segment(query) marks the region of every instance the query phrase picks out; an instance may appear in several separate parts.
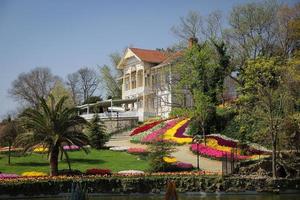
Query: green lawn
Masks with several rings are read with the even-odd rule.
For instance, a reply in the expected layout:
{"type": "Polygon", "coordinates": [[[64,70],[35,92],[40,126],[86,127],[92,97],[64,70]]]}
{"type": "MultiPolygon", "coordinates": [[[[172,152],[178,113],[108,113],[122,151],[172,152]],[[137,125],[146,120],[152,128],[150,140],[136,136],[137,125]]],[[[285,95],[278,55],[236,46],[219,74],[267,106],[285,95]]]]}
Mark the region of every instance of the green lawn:
{"type": "MultiPolygon", "coordinates": [[[[115,172],[123,170],[133,169],[138,170],[147,170],[149,166],[148,160],[142,159],[138,156],[129,154],[125,152],[116,152],[108,150],[96,150],[92,149],[89,154],[85,154],[83,151],[79,151],[69,152],[69,156],[71,160],[71,165],[72,169],[77,169],[83,172],[90,168],[108,168],[115,172]]],[[[32,153],[24,156],[11,158],[11,165],[7,165],[7,156],[3,154],[0,154],[0,172],[7,173],[13,173],[20,174],[26,171],[38,171],[45,172],[49,173],[49,163],[45,154],[32,153]]],[[[59,169],[68,169],[67,161],[63,160],[64,161],[59,161],[59,169]]]]}

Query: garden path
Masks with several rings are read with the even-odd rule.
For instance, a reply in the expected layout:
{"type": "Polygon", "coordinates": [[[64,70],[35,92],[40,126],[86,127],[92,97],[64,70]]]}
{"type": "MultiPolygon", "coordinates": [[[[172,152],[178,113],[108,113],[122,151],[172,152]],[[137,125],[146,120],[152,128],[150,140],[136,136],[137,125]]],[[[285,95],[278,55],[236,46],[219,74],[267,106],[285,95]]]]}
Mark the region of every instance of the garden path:
{"type": "MultiPolygon", "coordinates": [[[[116,146],[140,148],[147,148],[147,145],[141,144],[131,143],[130,140],[130,131],[126,131],[121,133],[113,135],[110,140],[105,145],[109,147],[116,146]]],[[[193,166],[197,167],[197,156],[190,151],[189,148],[190,145],[184,145],[180,146],[176,146],[177,151],[173,153],[173,155],[178,161],[185,162],[193,164],[193,166]]],[[[200,156],[199,163],[200,164],[200,168],[206,171],[219,172],[221,172],[222,167],[222,163],[219,161],[210,159],[203,157],[200,156]]]]}

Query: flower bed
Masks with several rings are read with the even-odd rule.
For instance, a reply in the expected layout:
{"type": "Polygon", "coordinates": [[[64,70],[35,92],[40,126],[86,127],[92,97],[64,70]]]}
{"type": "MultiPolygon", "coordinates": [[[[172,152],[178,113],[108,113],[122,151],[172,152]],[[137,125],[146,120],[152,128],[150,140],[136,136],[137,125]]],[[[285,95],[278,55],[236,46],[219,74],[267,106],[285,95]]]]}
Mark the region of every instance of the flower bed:
{"type": "Polygon", "coordinates": [[[131,136],[136,135],[142,132],[144,132],[148,130],[161,123],[162,122],[164,121],[162,120],[157,120],[159,121],[150,122],[152,123],[145,124],[141,126],[136,128],[137,129],[134,129],[130,135],[131,136]]]}
{"type": "Polygon", "coordinates": [[[144,154],[144,155],[149,153],[146,149],[142,148],[129,148],[127,151],[128,153],[133,154],[144,154]]]}
{"type": "Polygon", "coordinates": [[[37,147],[33,149],[33,152],[38,153],[47,153],[48,152],[48,148],[41,147],[37,147]]]}
{"type": "Polygon", "coordinates": [[[100,176],[111,175],[112,173],[113,172],[109,169],[103,169],[93,168],[91,169],[87,169],[86,172],[87,175],[102,175],[100,176]]]}
{"type": "Polygon", "coordinates": [[[235,148],[237,147],[238,140],[234,140],[225,136],[218,134],[212,134],[205,137],[208,138],[209,138],[217,140],[218,144],[222,146],[225,146],[235,148]]]}
{"type": "Polygon", "coordinates": [[[183,171],[188,171],[193,169],[193,165],[189,163],[182,162],[178,162],[173,165],[177,166],[175,167],[183,171]]]}
{"type": "Polygon", "coordinates": [[[178,120],[179,119],[175,119],[167,121],[165,125],[161,128],[156,130],[145,136],[142,140],[142,142],[149,143],[154,141],[158,139],[158,137],[159,137],[164,134],[167,130],[173,127],[177,124],[178,120]]]}
{"type": "Polygon", "coordinates": [[[19,175],[15,174],[4,173],[0,173],[0,179],[11,179],[21,177],[19,175]]]}
{"type": "Polygon", "coordinates": [[[67,151],[73,151],[80,150],[80,147],[76,145],[67,145],[63,146],[63,149],[67,151]]]}
{"type": "MultiPolygon", "coordinates": [[[[199,148],[197,150],[197,144],[193,144],[191,145],[191,149],[193,152],[197,152],[198,151],[201,155],[218,159],[221,159],[227,157],[229,158],[230,157],[230,153],[229,152],[217,150],[208,146],[206,146],[203,144],[199,144],[199,148]]],[[[234,159],[242,160],[243,159],[250,159],[251,157],[252,156],[248,156],[238,155],[234,154],[234,159]]]]}
{"type": "Polygon", "coordinates": [[[28,171],[30,172],[23,172],[21,175],[21,176],[32,177],[49,176],[45,173],[43,172],[32,171],[28,171]]]}
{"type": "Polygon", "coordinates": [[[164,162],[169,163],[173,163],[177,162],[177,159],[174,157],[163,157],[164,162]]]}
{"type": "MultiPolygon", "coordinates": [[[[206,144],[207,146],[217,150],[228,152],[230,153],[232,150],[233,152],[233,148],[229,146],[224,145],[220,145],[218,141],[218,140],[211,138],[207,138],[206,140],[206,144]]],[[[240,150],[239,151],[240,153],[240,150]]]]}
{"type": "Polygon", "coordinates": [[[165,126],[165,123],[163,122],[146,131],[140,133],[131,137],[130,141],[134,143],[141,143],[145,137],[146,137],[153,132],[160,129],[164,126],[165,126]]]}
{"type": "MultiPolygon", "coordinates": [[[[214,139],[217,141],[218,147],[215,142],[211,145],[209,146],[215,146],[216,148],[217,149],[222,150],[221,146],[226,147],[237,148],[238,146],[239,141],[219,134],[213,134],[209,135],[205,138],[212,140],[210,139],[214,139]]],[[[271,151],[260,145],[253,143],[251,143],[246,145],[247,149],[248,152],[252,154],[259,154],[259,155],[263,154],[267,154],[271,153],[271,151]]],[[[227,148],[222,149],[224,150],[230,152],[230,148],[228,148],[225,150],[227,148]]]]}
{"type": "Polygon", "coordinates": [[[174,142],[178,144],[190,143],[192,142],[192,138],[190,137],[184,137],[183,134],[188,124],[189,119],[184,119],[179,122],[173,127],[167,130],[163,135],[163,139],[165,140],[169,140],[174,142]],[[181,137],[176,137],[179,136],[181,137]]]}

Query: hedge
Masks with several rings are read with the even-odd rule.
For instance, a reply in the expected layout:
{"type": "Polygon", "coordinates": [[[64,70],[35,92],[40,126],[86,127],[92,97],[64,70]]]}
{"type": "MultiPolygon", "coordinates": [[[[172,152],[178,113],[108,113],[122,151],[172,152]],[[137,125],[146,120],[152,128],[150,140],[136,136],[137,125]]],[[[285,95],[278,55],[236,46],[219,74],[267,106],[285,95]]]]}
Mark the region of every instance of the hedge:
{"type": "Polygon", "coordinates": [[[159,193],[164,191],[167,183],[170,180],[175,181],[176,187],[178,192],[201,192],[232,191],[243,191],[247,190],[254,191],[269,191],[277,192],[278,190],[293,189],[300,190],[300,179],[285,179],[275,180],[263,178],[248,178],[232,177],[210,176],[200,175],[202,176],[191,176],[179,175],[175,176],[169,175],[171,176],[131,176],[127,177],[121,176],[104,177],[98,176],[91,176],[57,177],[53,177],[29,179],[24,179],[6,180],[0,182],[0,195],[8,195],[15,196],[21,194],[29,196],[48,195],[56,195],[60,193],[68,193],[71,191],[72,183],[79,182],[87,186],[88,193],[159,193]]]}

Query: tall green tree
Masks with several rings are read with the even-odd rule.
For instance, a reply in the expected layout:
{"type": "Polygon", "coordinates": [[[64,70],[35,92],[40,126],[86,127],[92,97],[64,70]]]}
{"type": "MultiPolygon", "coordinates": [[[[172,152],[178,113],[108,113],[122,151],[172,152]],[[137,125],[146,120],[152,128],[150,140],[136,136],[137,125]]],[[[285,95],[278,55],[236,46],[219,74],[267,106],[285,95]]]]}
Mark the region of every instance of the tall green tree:
{"type": "Polygon", "coordinates": [[[211,112],[213,109],[213,105],[209,96],[205,95],[203,92],[199,91],[195,91],[195,108],[193,113],[193,117],[198,121],[200,122],[201,130],[202,128],[202,133],[205,145],[206,145],[206,131],[205,127],[207,126],[207,123],[211,114],[211,112]]]}
{"type": "Polygon", "coordinates": [[[272,170],[273,178],[276,178],[276,168],[277,156],[278,138],[285,119],[288,115],[294,111],[295,107],[295,101],[290,92],[286,87],[285,80],[284,80],[286,68],[288,67],[281,59],[275,58],[258,58],[255,60],[249,60],[246,65],[242,78],[245,84],[242,89],[243,95],[239,98],[244,98],[244,102],[252,104],[252,115],[255,115],[259,119],[260,127],[260,133],[271,139],[272,151],[272,170]]]}
{"type": "Polygon", "coordinates": [[[4,145],[8,145],[8,163],[10,166],[11,162],[11,149],[13,145],[20,130],[20,126],[19,126],[17,121],[16,120],[12,120],[10,116],[8,116],[8,118],[1,123],[0,130],[0,143],[4,145]]]}
{"type": "Polygon", "coordinates": [[[92,147],[97,149],[101,149],[103,148],[105,143],[108,141],[108,137],[105,132],[107,131],[103,122],[100,118],[98,114],[95,114],[91,121],[89,123],[87,129],[87,133],[89,137],[90,143],[92,147]]]}
{"type": "Polygon", "coordinates": [[[35,145],[41,145],[45,148],[48,148],[48,155],[50,167],[50,175],[54,176],[58,174],[58,158],[60,152],[65,153],[67,158],[67,155],[63,148],[64,145],[76,145],[83,148],[87,153],[88,151],[83,147],[89,143],[88,137],[82,132],[82,127],[86,124],[86,120],[78,116],[77,113],[76,108],[70,108],[64,105],[68,97],[62,97],[57,103],[54,98],[51,94],[50,97],[50,106],[44,98],[40,98],[40,109],[29,109],[25,110],[21,117],[23,122],[24,126],[28,132],[20,135],[17,139],[17,143],[23,146],[25,151],[32,149],[35,145]]]}

